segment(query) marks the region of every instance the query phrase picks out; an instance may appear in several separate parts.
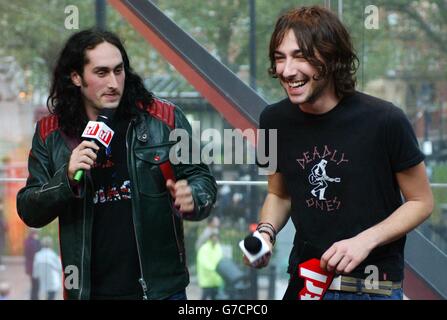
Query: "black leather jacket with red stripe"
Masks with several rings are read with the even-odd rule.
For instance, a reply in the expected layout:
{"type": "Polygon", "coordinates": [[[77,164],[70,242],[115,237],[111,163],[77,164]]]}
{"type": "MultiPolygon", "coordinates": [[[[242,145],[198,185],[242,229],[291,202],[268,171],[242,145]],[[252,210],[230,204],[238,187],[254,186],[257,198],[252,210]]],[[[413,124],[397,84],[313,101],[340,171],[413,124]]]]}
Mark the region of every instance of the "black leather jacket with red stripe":
{"type": "MultiPolygon", "coordinates": [[[[141,109],[137,116],[132,118],[126,134],[127,158],[132,191],[132,211],[140,263],[141,274],[142,298],[155,299],[162,299],[185,288],[189,282],[189,275],[186,267],[182,219],[201,220],[208,216],[216,198],[217,189],[215,180],[205,164],[176,164],[168,165],[177,180],[186,179],[191,187],[195,204],[195,212],[185,217],[179,218],[168,192],[153,175],[160,177],[161,169],[169,160],[169,150],[176,142],[168,140],[171,129],[182,128],[188,131],[191,145],[191,127],[180,109],[167,101],[155,98],[150,106],[141,109]]],[[[37,124],[28,163],[29,176],[25,187],[20,190],[17,196],[17,207],[20,218],[30,227],[40,228],[58,218],[62,264],[67,276],[64,297],[70,299],[90,299],[90,274],[93,210],[93,186],[89,173],[78,193],[74,192],[70,185],[67,174],[67,168],[72,148],[78,144],[72,145],[58,127],[57,117],[53,115],[40,120],[37,124]]]]}

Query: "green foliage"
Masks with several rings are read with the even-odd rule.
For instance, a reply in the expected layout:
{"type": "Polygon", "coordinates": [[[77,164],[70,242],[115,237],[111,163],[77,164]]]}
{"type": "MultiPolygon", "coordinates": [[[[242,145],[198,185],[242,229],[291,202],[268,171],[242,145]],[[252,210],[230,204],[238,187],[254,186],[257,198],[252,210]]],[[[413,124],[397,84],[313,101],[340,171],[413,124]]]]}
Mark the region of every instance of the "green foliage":
{"type": "MultiPolygon", "coordinates": [[[[359,88],[362,90],[370,80],[397,76],[407,77],[412,73],[419,79],[425,76],[432,76],[433,70],[439,70],[436,66],[446,65],[447,51],[447,42],[445,30],[447,26],[447,10],[443,10],[447,5],[441,0],[436,1],[380,0],[371,1],[345,0],[343,4],[343,13],[342,20],[350,32],[360,61],[359,70],[357,74],[359,88]],[[375,5],[379,10],[379,29],[367,30],[364,25],[366,17],[365,8],[369,5],[375,5]],[[390,14],[397,13],[397,21],[393,24],[390,14]]],[[[217,1],[205,2],[198,0],[183,1],[179,0],[159,1],[160,8],[165,12],[178,24],[233,71],[237,72],[240,66],[249,64],[249,22],[248,1],[217,1]]],[[[271,102],[284,98],[284,93],[276,81],[268,76],[267,71],[269,66],[268,53],[268,46],[276,19],[283,12],[294,7],[308,5],[323,5],[324,1],[302,1],[295,3],[286,0],[270,1],[257,1],[256,2],[256,21],[257,73],[256,80],[258,92],[271,102]]],[[[337,11],[337,1],[332,6],[332,10],[337,11]]]]}
{"type": "MultiPolygon", "coordinates": [[[[447,223],[443,220],[446,218],[442,216],[442,206],[447,206],[447,192],[446,188],[433,188],[433,194],[435,202],[435,207],[432,214],[430,218],[433,225],[437,225],[441,223],[447,223]]],[[[433,172],[431,182],[434,183],[447,183],[447,164],[441,164],[433,167],[433,172]]]]}
{"type": "MultiPolygon", "coordinates": [[[[171,19],[189,33],[232,71],[238,73],[240,66],[249,66],[249,41],[250,25],[248,1],[241,1],[235,0],[206,2],[198,0],[181,1],[177,0],[160,1],[159,6],[171,19]]],[[[256,1],[256,40],[256,81],[258,92],[268,100],[273,101],[283,98],[283,90],[278,86],[277,81],[269,76],[267,71],[269,67],[268,48],[271,33],[277,18],[284,11],[297,5],[285,0],[278,0],[274,2],[268,1],[256,1]]],[[[321,4],[321,1],[301,1],[299,5],[321,4]]]]}
{"type": "MultiPolygon", "coordinates": [[[[26,80],[29,90],[47,92],[54,64],[63,45],[68,37],[80,30],[95,26],[95,0],[82,0],[74,2],[70,0],[21,0],[19,1],[0,1],[0,36],[2,40],[2,45],[0,49],[0,56],[14,56],[28,76],[26,80]],[[79,30],[69,30],[65,28],[65,21],[69,14],[65,12],[65,8],[70,5],[75,5],[79,12],[79,30]]],[[[172,70],[168,63],[157,54],[128,22],[123,19],[112,7],[107,6],[107,27],[118,34],[123,39],[128,50],[132,65],[144,78],[154,74],[158,74],[172,70]]]]}
{"type": "MultiPolygon", "coordinates": [[[[387,76],[387,71],[400,72],[409,72],[421,78],[424,74],[428,75],[435,70],[444,70],[447,52],[447,41],[446,37],[447,17],[446,3],[442,0],[425,1],[387,0],[364,1],[352,0],[344,0],[343,5],[343,21],[350,31],[361,62],[358,74],[360,89],[370,80],[387,76]],[[367,30],[364,26],[366,5],[374,5],[379,8],[380,26],[379,30],[367,30]],[[389,13],[398,13],[397,25],[390,24],[389,13]]],[[[95,22],[95,0],[79,0],[75,2],[68,0],[17,0],[19,1],[0,1],[0,36],[2,40],[0,55],[14,55],[24,70],[29,71],[27,81],[31,89],[47,90],[52,68],[61,46],[67,37],[77,30],[65,30],[64,23],[67,15],[64,11],[66,6],[74,4],[79,8],[80,29],[93,26],[95,22]]],[[[249,65],[249,2],[244,0],[207,1],[195,0],[156,1],[160,8],[174,21],[233,71],[237,73],[241,65],[249,65]]],[[[285,0],[270,1],[258,0],[256,4],[256,21],[257,73],[256,80],[259,93],[271,101],[275,101],[285,96],[275,79],[268,77],[268,47],[270,36],[277,18],[283,11],[299,5],[324,5],[323,1],[302,1],[296,3],[285,0]]],[[[169,73],[179,77],[172,68],[112,7],[107,6],[107,24],[109,29],[119,34],[125,41],[134,69],[144,77],[169,73]]],[[[337,1],[331,8],[337,12],[337,1]]]]}
{"type": "MultiPolygon", "coordinates": [[[[16,1],[0,1],[0,36],[2,40],[2,45],[0,51],[0,56],[6,55],[10,55],[15,57],[23,69],[28,71],[29,77],[27,80],[31,90],[34,88],[39,89],[45,89],[47,85],[57,56],[63,42],[73,31],[66,29],[64,23],[67,15],[64,12],[66,6],[73,4],[73,1],[65,0],[20,0],[16,1]]],[[[79,20],[80,28],[85,28],[93,25],[94,10],[94,1],[76,1],[79,12],[79,20]]]]}

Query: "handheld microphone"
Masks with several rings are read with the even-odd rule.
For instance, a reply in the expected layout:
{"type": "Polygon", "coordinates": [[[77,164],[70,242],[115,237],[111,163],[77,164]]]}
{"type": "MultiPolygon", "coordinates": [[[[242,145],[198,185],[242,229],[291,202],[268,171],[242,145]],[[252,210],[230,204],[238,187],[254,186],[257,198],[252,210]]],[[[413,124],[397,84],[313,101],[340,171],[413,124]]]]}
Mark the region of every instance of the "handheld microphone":
{"type": "Polygon", "coordinates": [[[250,263],[252,263],[260,258],[270,251],[269,247],[265,240],[259,232],[255,231],[253,234],[248,236],[243,240],[239,241],[239,246],[245,255],[248,259],[250,263]]]}
{"type": "MultiPolygon", "coordinates": [[[[85,140],[95,142],[98,146],[98,143],[106,148],[110,145],[114,132],[109,126],[112,120],[115,109],[102,109],[96,120],[97,121],[89,121],[81,137],[85,140]]],[[[80,169],[75,172],[74,179],[77,182],[81,181],[85,170],[80,169]]]]}

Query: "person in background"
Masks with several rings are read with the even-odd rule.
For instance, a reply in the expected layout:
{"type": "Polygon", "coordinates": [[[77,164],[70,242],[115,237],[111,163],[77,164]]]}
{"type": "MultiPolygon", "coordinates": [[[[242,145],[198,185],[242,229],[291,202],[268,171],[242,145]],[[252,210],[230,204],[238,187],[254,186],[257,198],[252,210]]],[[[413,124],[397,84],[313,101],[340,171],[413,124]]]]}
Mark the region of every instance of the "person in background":
{"type": "Polygon", "coordinates": [[[219,232],[220,223],[220,218],[217,216],[212,216],[207,219],[207,225],[203,230],[197,239],[196,242],[195,246],[196,250],[199,250],[202,245],[208,240],[213,233],[218,232],[219,232]]]}
{"type": "Polygon", "coordinates": [[[10,284],[6,282],[0,282],[0,300],[7,300],[7,297],[9,296],[11,289],[11,288],[10,284]]]}
{"type": "Polygon", "coordinates": [[[33,278],[37,279],[39,283],[39,293],[40,297],[46,297],[47,300],[53,300],[56,298],[56,294],[62,289],[62,270],[60,258],[53,249],[53,242],[51,237],[47,236],[42,239],[42,248],[36,253],[33,264],[33,278]]]}
{"type": "Polygon", "coordinates": [[[2,271],[6,269],[6,267],[3,262],[3,256],[5,252],[6,242],[6,234],[8,230],[8,227],[6,221],[5,222],[4,211],[3,201],[0,197],[0,271],[2,271]]]}
{"type": "Polygon", "coordinates": [[[24,244],[25,268],[25,273],[29,276],[30,280],[30,300],[38,300],[39,284],[39,280],[33,277],[33,266],[35,255],[41,248],[41,243],[39,239],[38,229],[29,229],[29,231],[24,244]]]}
{"type": "Polygon", "coordinates": [[[215,300],[219,291],[223,284],[223,280],[217,271],[217,267],[223,256],[222,247],[219,240],[219,234],[218,230],[213,230],[209,236],[208,240],[201,246],[198,252],[196,266],[197,264],[197,271],[198,283],[202,291],[202,300],[215,300]]]}

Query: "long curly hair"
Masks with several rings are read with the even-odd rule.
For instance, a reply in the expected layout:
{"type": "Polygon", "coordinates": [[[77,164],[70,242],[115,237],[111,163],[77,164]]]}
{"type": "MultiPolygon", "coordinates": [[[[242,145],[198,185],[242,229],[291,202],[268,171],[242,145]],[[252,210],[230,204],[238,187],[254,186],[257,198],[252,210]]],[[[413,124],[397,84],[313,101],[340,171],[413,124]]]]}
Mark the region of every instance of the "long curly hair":
{"type": "Polygon", "coordinates": [[[144,105],[151,104],[154,95],[146,89],[140,76],[136,74],[130,66],[129,59],[125,49],[121,41],[118,36],[111,32],[92,28],[73,34],[67,41],[58,58],[54,72],[49,96],[47,100],[47,107],[50,112],[58,117],[59,123],[62,131],[69,136],[76,137],[80,136],[88,120],[84,105],[80,88],[72,84],[71,75],[73,71],[83,77],[84,66],[88,63],[86,51],[93,49],[98,45],[104,42],[108,42],[118,48],[121,53],[124,65],[125,77],[124,91],[119,105],[114,116],[128,118],[137,112],[136,102],[140,102],[144,105]]]}
{"type": "Polygon", "coordinates": [[[328,77],[332,77],[334,83],[336,96],[340,97],[354,93],[356,82],[355,74],[358,68],[359,61],[352,44],[351,38],[348,32],[336,15],[329,10],[319,6],[313,6],[294,9],[288,11],[278,18],[274,31],[271,37],[269,49],[270,67],[268,71],[272,77],[277,78],[274,55],[275,51],[281,43],[289,30],[293,30],[299,47],[305,59],[319,71],[316,80],[328,77]],[[321,60],[316,57],[317,53],[321,60]]]}

